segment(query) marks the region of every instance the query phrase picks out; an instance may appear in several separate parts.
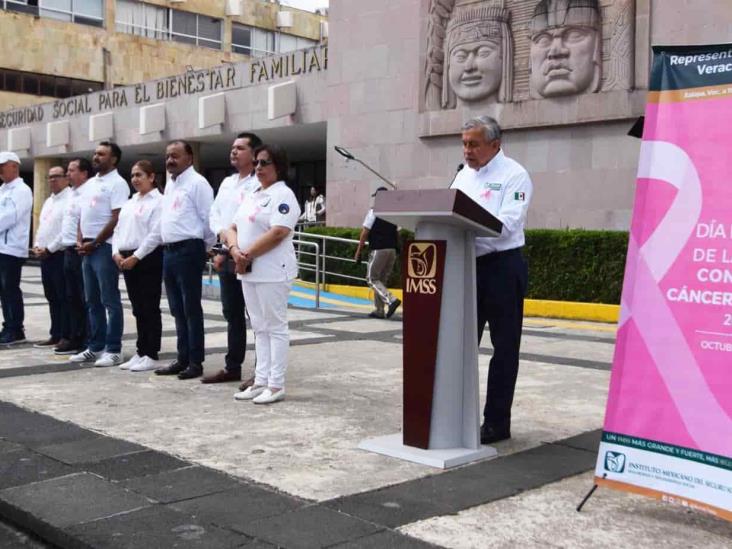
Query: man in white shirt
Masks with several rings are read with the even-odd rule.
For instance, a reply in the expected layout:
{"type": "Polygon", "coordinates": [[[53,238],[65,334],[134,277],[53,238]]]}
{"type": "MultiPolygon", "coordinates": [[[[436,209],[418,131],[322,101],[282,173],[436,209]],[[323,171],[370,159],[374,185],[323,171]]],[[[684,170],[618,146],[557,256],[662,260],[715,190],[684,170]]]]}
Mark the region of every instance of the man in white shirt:
{"type": "Polygon", "coordinates": [[[61,340],[69,338],[69,312],[66,303],[66,295],[64,273],[64,253],[61,241],[61,232],[64,210],[66,206],[67,200],[71,193],[65,171],[62,166],[53,166],[48,173],[48,181],[51,193],[44,203],[41,211],[33,249],[33,255],[41,260],[41,274],[44,293],[49,305],[50,321],[49,338],[34,345],[36,347],[53,347],[59,344],[61,340]]]}
{"type": "Polygon", "coordinates": [[[19,158],[14,152],[2,151],[0,155],[0,179],[3,183],[0,187],[0,303],[3,315],[3,327],[0,333],[0,345],[10,346],[25,341],[24,324],[24,306],[20,283],[22,266],[28,256],[32,203],[32,191],[19,176],[20,164],[19,158]]]}
{"type": "MultiPolygon", "coordinates": [[[[245,304],[241,284],[236,275],[234,265],[230,258],[227,248],[223,247],[220,253],[214,256],[213,263],[214,269],[218,272],[221,304],[224,316],[227,322],[227,351],[224,369],[202,378],[202,383],[217,383],[241,380],[241,368],[245,358],[246,342],[245,304]]],[[[222,181],[210,212],[210,228],[219,238],[220,242],[225,242],[224,233],[231,227],[236,211],[249,194],[259,187],[259,182],[254,173],[253,152],[263,142],[254,134],[245,132],[238,135],[232,144],[230,162],[236,172],[222,181]]]]}
{"type": "Polygon", "coordinates": [[[501,128],[493,118],[482,116],[466,122],[462,129],[463,152],[466,165],[457,175],[451,187],[462,191],[503,223],[502,233],[497,237],[478,237],[475,242],[478,322],[479,341],[487,322],[494,351],[490,364],[484,420],[481,430],[481,443],[487,444],[510,438],[511,409],[517,375],[523,316],[523,303],[528,281],[528,267],[521,253],[528,207],[532,193],[532,182],[526,170],[515,161],[505,156],[501,148],[501,128]]]}
{"type": "Polygon", "coordinates": [[[121,343],[123,328],[123,312],[119,288],[119,272],[112,256],[111,240],[121,208],[128,199],[130,192],[128,184],[119,174],[117,169],[122,153],[116,143],[104,141],[96,147],[92,163],[97,172],[96,176],[87,182],[80,204],[79,234],[80,240],[77,244],[77,251],[83,258],[82,267],[90,333],[88,347],[85,351],[71,356],[69,360],[73,362],[94,362],[95,366],[104,367],[118,365],[123,362],[121,343]]]}
{"type": "Polygon", "coordinates": [[[304,221],[307,223],[315,223],[324,219],[325,215],[325,199],[323,195],[319,194],[315,186],[311,186],[309,192],[309,197],[305,202],[302,215],[300,216],[299,221],[304,221]]]}
{"type": "Polygon", "coordinates": [[[203,363],[205,355],[203,313],[201,302],[202,292],[202,276],[207,257],[207,250],[213,246],[216,237],[209,225],[210,212],[213,201],[213,191],[208,181],[193,168],[193,151],[190,144],[182,140],[170,142],[166,149],[166,168],[172,179],[167,183],[161,204],[161,234],[163,249],[163,277],[170,310],[175,320],[177,340],[177,359],[168,366],[154,371],[158,375],[177,375],[178,379],[184,380],[199,377],[203,374],[203,363]]]}
{"type": "Polygon", "coordinates": [[[71,184],[63,215],[59,237],[64,256],[63,267],[66,294],[65,299],[65,306],[68,312],[69,328],[68,339],[60,341],[54,350],[56,355],[73,355],[86,350],[88,321],[84,291],[82,260],[76,249],[78,235],[80,211],[79,204],[83,199],[84,195],[91,186],[85,185],[93,173],[91,162],[85,158],[76,158],[69,162],[67,168],[67,177],[71,184]]]}

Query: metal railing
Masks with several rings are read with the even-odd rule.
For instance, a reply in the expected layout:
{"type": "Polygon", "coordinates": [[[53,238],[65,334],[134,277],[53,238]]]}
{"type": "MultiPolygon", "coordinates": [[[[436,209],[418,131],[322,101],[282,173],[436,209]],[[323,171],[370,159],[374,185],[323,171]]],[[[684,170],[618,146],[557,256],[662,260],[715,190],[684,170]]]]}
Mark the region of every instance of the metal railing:
{"type": "MultiPolygon", "coordinates": [[[[327,282],[327,276],[362,282],[367,282],[366,278],[343,273],[336,270],[327,271],[327,261],[353,264],[357,262],[352,257],[343,257],[327,254],[328,243],[341,243],[357,246],[359,241],[354,239],[350,239],[298,231],[294,231],[293,238],[293,244],[296,250],[298,267],[301,271],[315,272],[315,307],[320,308],[321,287],[327,282]],[[302,247],[311,248],[312,250],[303,250],[302,247]]],[[[214,272],[212,260],[208,260],[207,265],[209,284],[213,279],[214,272]]]]}

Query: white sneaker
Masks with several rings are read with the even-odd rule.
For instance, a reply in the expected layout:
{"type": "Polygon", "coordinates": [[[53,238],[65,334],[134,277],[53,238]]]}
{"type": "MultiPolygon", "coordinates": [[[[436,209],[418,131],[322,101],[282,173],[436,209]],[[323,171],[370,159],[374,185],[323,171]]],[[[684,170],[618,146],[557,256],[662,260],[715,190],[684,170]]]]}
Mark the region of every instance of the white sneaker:
{"type": "Polygon", "coordinates": [[[150,371],[159,368],[159,362],[147,356],[140,358],[140,360],[130,368],[130,372],[137,372],[150,371]]]}
{"type": "Polygon", "coordinates": [[[104,352],[101,357],[93,364],[97,367],[106,367],[113,366],[121,364],[123,359],[121,353],[114,353],[104,352]]]}
{"type": "Polygon", "coordinates": [[[285,396],[285,392],[284,388],[280,389],[279,391],[273,392],[268,388],[258,396],[251,401],[255,404],[268,404],[283,400],[285,396]]]}
{"type": "Polygon", "coordinates": [[[87,348],[87,349],[77,354],[75,354],[69,357],[69,362],[80,363],[91,362],[97,360],[99,353],[92,351],[87,348]]]}
{"type": "Polygon", "coordinates": [[[144,357],[140,357],[136,352],[135,355],[127,361],[119,365],[119,369],[124,370],[130,370],[132,366],[133,366],[137,364],[144,359],[142,358],[144,357]]]}
{"type": "Polygon", "coordinates": [[[251,386],[242,391],[237,393],[233,396],[237,400],[251,400],[260,395],[268,388],[265,386],[261,386],[257,387],[251,386]]]}

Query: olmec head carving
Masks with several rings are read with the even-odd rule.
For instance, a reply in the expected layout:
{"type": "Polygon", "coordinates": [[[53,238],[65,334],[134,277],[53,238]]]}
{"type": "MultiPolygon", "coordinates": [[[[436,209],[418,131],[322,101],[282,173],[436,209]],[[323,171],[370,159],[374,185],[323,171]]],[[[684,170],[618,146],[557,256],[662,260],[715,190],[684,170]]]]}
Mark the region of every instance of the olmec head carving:
{"type": "Polygon", "coordinates": [[[509,10],[494,5],[493,1],[458,1],[447,26],[444,48],[445,59],[443,69],[442,108],[454,108],[458,101],[469,103],[491,99],[506,102],[511,101],[513,76],[512,65],[513,57],[511,33],[509,25],[510,14],[509,10]]]}
{"type": "Polygon", "coordinates": [[[598,91],[601,78],[601,19],[598,0],[541,0],[537,5],[530,23],[531,50],[530,55],[530,93],[533,98],[564,96],[598,91]]]}

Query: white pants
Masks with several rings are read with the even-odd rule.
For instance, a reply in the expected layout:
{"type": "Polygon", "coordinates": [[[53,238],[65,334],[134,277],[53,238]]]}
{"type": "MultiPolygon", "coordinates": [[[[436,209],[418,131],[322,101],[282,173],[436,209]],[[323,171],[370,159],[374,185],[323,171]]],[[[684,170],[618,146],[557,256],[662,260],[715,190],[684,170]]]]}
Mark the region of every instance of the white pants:
{"type": "Polygon", "coordinates": [[[270,283],[242,281],[242,288],[253,331],[255,335],[256,355],[255,386],[268,386],[272,388],[284,388],[285,377],[289,344],[289,335],[287,317],[287,302],[292,282],[282,282],[270,283]]]}

